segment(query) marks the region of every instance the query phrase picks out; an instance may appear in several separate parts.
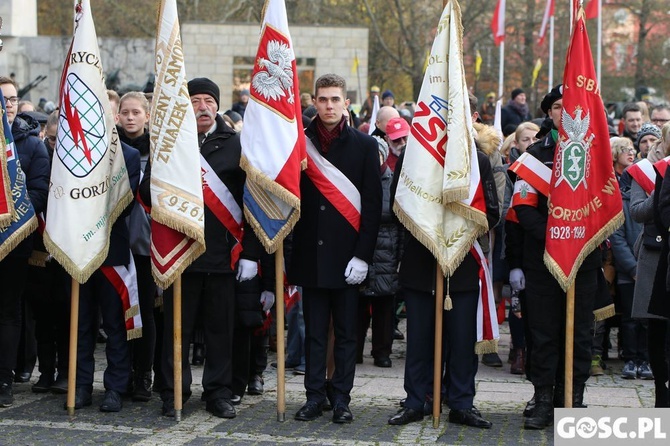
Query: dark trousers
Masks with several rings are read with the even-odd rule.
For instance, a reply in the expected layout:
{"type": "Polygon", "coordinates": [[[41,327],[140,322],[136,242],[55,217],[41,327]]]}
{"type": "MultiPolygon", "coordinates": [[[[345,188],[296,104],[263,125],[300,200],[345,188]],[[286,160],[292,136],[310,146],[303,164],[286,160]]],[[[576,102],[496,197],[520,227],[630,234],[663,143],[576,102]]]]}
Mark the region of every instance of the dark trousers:
{"type": "Polygon", "coordinates": [[[649,360],[649,355],[647,347],[647,321],[642,319],[635,319],[631,318],[634,290],[635,283],[621,283],[617,285],[617,291],[619,295],[622,310],[620,331],[621,335],[621,341],[622,357],[624,361],[633,361],[639,364],[640,362],[649,360]]]}
{"type": "MultiPolygon", "coordinates": [[[[566,295],[551,274],[547,271],[526,270],[525,274],[526,278],[526,300],[527,314],[532,340],[532,381],[535,387],[550,386],[563,381],[564,368],[566,309],[566,295]]],[[[573,382],[576,386],[583,385],[589,377],[592,341],[590,331],[593,321],[593,309],[597,286],[596,270],[580,271],[576,276],[575,289],[573,382]]]]}
{"type": "Polygon", "coordinates": [[[137,273],[138,289],[140,312],[142,323],[142,336],[131,341],[132,366],[135,373],[141,373],[150,372],[153,364],[154,352],[156,341],[156,328],[154,320],[154,310],[156,286],[151,273],[151,258],[147,256],[134,255],[134,259],[137,273]]]}
{"type": "Polygon", "coordinates": [[[370,323],[372,319],[372,356],[375,358],[387,358],[390,356],[392,347],[394,326],[394,296],[364,296],[359,296],[358,315],[358,330],[357,357],[362,359],[365,340],[370,323]]]}
{"type": "MultiPolygon", "coordinates": [[[[475,393],[475,377],[478,367],[478,358],[475,353],[476,333],[477,291],[469,292],[451,292],[453,306],[452,310],[443,312],[443,335],[444,390],[448,404],[451,409],[468,409],[472,407],[475,393]]],[[[403,289],[407,311],[407,347],[404,384],[407,395],[405,407],[422,411],[427,395],[432,394],[433,376],[435,322],[435,298],[431,293],[408,289],[403,289]]]]}
{"type": "MultiPolygon", "coordinates": [[[[518,349],[524,349],[526,345],[523,319],[518,317],[514,314],[510,308],[508,315],[508,320],[512,344],[511,348],[518,349]]],[[[523,311],[522,314],[523,317],[523,311]]]]}
{"type": "Polygon", "coordinates": [[[67,291],[70,278],[65,271],[56,261],[52,259],[45,267],[29,266],[29,280],[24,293],[31,308],[35,321],[35,334],[37,345],[37,356],[39,363],[39,370],[41,374],[53,375],[57,367],[59,377],[68,377],[69,342],[70,296],[67,291]]]}
{"type": "MultiPolygon", "coordinates": [[[[232,395],[232,350],[235,308],[235,278],[233,274],[223,274],[188,272],[182,275],[182,387],[185,397],[191,396],[192,375],[188,359],[190,343],[198,314],[202,315],[206,354],[203,375],[203,399],[208,400],[223,398],[230,399],[232,395]]],[[[164,401],[173,396],[174,382],[173,329],[174,301],[173,288],[171,287],[164,291],[164,329],[161,371],[163,375],[161,397],[164,401]]]]}
{"type": "MultiPolygon", "coordinates": [[[[90,392],[93,386],[95,364],[94,363],[94,353],[98,331],[99,316],[102,315],[102,327],[108,337],[105,346],[107,365],[104,374],[104,385],[105,389],[124,393],[127,389],[130,377],[130,357],[125,324],[125,317],[121,299],[111,283],[101,271],[97,270],[86,283],[80,285],[77,358],[77,369],[76,386],[85,388],[90,392]]],[[[71,292],[68,286],[68,294],[71,292]]]]}
{"type": "Polygon", "coordinates": [[[666,383],[670,375],[670,365],[669,361],[670,355],[670,321],[663,319],[650,318],[648,321],[648,346],[650,366],[653,373],[656,390],[655,407],[670,407],[670,397],[666,383]]]}
{"type": "Polygon", "coordinates": [[[233,371],[232,392],[234,395],[243,396],[249,381],[254,375],[262,376],[267,364],[268,334],[264,332],[257,333],[257,330],[262,330],[262,328],[236,327],[234,333],[233,340],[233,371]]]}
{"type": "Polygon", "coordinates": [[[0,282],[2,286],[0,290],[0,384],[4,383],[11,384],[13,380],[13,370],[15,370],[21,330],[21,306],[23,290],[26,284],[28,266],[27,258],[13,257],[7,257],[0,262],[0,282]]]}
{"type": "Polygon", "coordinates": [[[303,308],[306,332],[305,348],[306,356],[306,372],[304,382],[307,400],[322,403],[326,397],[326,362],[329,324],[332,316],[335,339],[334,349],[335,371],[331,381],[334,394],[334,403],[341,402],[348,404],[350,400],[350,393],[353,386],[355,371],[356,337],[356,322],[358,303],[358,288],[353,287],[340,289],[303,288],[303,308]]]}

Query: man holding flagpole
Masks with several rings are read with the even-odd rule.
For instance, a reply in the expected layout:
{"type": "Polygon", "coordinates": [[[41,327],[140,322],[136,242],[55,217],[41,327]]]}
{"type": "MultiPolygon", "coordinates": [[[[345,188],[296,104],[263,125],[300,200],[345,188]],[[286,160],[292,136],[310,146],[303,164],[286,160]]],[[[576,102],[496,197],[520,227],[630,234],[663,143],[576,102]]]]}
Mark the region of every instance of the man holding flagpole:
{"type": "Polygon", "coordinates": [[[28,259],[32,252],[33,239],[29,236],[37,226],[34,212],[43,212],[45,207],[49,182],[49,161],[46,148],[37,136],[40,124],[32,120],[24,120],[21,115],[17,116],[16,109],[18,102],[16,85],[10,78],[2,76],[0,80],[0,127],[2,127],[0,150],[7,153],[7,166],[8,174],[5,178],[9,194],[7,202],[12,202],[11,223],[0,226],[0,278],[3,288],[0,294],[0,407],[10,407],[13,403],[13,371],[16,365],[17,352],[19,345],[21,322],[21,298],[26,283],[28,270],[28,259]]]}
{"type": "Polygon", "coordinates": [[[551,120],[553,129],[532,147],[510,167],[520,177],[514,190],[521,189],[524,200],[513,208],[524,232],[523,251],[523,270],[525,277],[526,309],[532,340],[532,380],[535,390],[536,407],[532,416],[526,419],[524,427],[528,429],[543,429],[552,423],[554,407],[583,407],[584,388],[589,375],[591,359],[591,327],[598,272],[602,265],[601,254],[597,246],[623,222],[622,203],[610,156],[608,128],[584,22],[584,11],[579,8],[565,65],[564,84],[556,86],[543,99],[541,107],[551,120]]]}

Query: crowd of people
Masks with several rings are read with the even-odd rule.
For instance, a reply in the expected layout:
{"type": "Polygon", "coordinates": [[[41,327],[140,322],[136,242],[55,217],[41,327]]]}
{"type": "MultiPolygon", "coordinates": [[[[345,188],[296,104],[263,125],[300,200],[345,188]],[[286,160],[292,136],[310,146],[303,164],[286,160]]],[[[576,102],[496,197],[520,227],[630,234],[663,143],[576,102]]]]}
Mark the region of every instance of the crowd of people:
{"type": "MultiPolygon", "coordinates": [[[[358,115],[350,107],[344,78],[330,73],[316,80],[314,94],[302,93],[301,100],[308,153],[316,161],[301,174],[301,217],[285,244],[287,277],[299,297],[289,308],[286,368],[304,376],[305,402],[294,419],[311,422],[331,409],[333,423],[352,423],[350,404],[356,365],[363,362],[365,341],[372,322],[372,356],[375,367],[392,367],[393,340],[407,338],[404,386],[407,393],[399,411],[388,419],[390,425],[405,425],[430,415],[435,397],[449,407],[449,422],[487,429],[492,425],[474,405],[475,378],[480,360],[475,352],[479,270],[486,266],[471,251],[447,282],[454,308],[445,312],[442,395],[433,395],[433,332],[435,260],[431,253],[399,223],[392,209],[414,111],[412,101],[396,105],[393,91],[373,86],[358,115]],[[336,196],[318,180],[325,165],[337,184],[347,184],[340,192],[357,207],[353,216],[344,214],[336,196]],[[407,318],[407,333],[397,330],[400,312],[407,318]],[[374,110],[375,96],[379,96],[381,108],[374,110]]],[[[609,328],[619,325],[618,354],[626,364],[619,373],[626,379],[654,379],[657,407],[670,407],[668,392],[667,232],[670,222],[670,180],[663,179],[670,155],[670,107],[633,103],[625,105],[618,129],[610,122],[612,165],[622,194],[625,224],[585,259],[576,277],[574,388],[563,388],[565,294],[543,262],[549,198],[540,193],[519,202],[511,200],[521,181],[508,167],[526,152],[551,169],[562,112],[562,86],[558,85],[542,99],[540,118],[532,119],[523,88],[516,88],[502,111],[501,135],[491,125],[495,112],[495,94],[489,94],[480,108],[474,95],[470,99],[489,233],[479,241],[486,256],[490,254],[494,293],[497,303],[509,295],[510,373],[527,376],[536,392],[524,411],[526,429],[543,429],[551,424],[554,407],[562,407],[566,393],[572,396],[572,407],[584,407],[584,388],[589,376],[601,375],[610,346],[609,328]],[[614,302],[614,312],[602,311],[614,302]]],[[[108,95],[116,119],[132,190],[142,199],[130,204],[112,228],[109,256],[80,292],[75,410],[92,404],[95,341],[106,343],[105,394],[99,410],[110,413],[122,410],[124,396],[143,403],[160,394],[163,416],[174,416],[173,289],[158,289],[151,276],[150,217],[150,99],[143,92],[129,92],[120,97],[111,90],[108,95]],[[142,335],[129,341],[119,294],[104,274],[104,267],[133,264],[136,268],[142,335]]],[[[271,315],[275,300],[274,257],[267,254],[248,223],[237,232],[206,199],[205,222],[206,251],[182,274],[182,398],[185,403],[192,394],[191,366],[203,365],[202,395],[207,411],[220,418],[233,418],[244,394],[262,395],[269,348],[272,344],[271,315]]],[[[48,255],[38,230],[0,262],[0,279],[5,284],[0,299],[0,408],[13,405],[13,384],[30,382],[37,362],[40,376],[32,383],[32,392],[67,393],[70,276],[48,255]]],[[[194,78],[187,85],[196,119],[202,166],[210,175],[206,181],[228,190],[241,209],[246,174],[240,167],[240,136],[250,92],[242,89],[232,109],[221,113],[219,87],[209,78],[194,78]]],[[[0,76],[0,85],[31,201],[38,215],[46,210],[51,162],[57,142],[59,113],[39,108],[19,100],[15,82],[0,76]]],[[[493,367],[504,366],[498,353],[490,351],[483,354],[480,362],[493,367]]]]}

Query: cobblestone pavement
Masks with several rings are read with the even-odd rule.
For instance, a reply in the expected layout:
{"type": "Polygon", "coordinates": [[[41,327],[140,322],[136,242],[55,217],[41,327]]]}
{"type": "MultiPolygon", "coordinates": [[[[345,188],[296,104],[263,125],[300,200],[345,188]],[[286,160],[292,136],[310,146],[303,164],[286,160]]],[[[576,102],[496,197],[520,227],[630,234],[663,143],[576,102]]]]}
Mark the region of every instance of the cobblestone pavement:
{"type": "MultiPolygon", "coordinates": [[[[261,396],[244,396],[235,419],[225,420],[211,416],[200,400],[201,386],[193,385],[193,397],[184,405],[182,422],[178,422],[160,415],[160,401],[156,394],[149,403],[135,403],[125,399],[121,413],[102,413],[97,409],[103,397],[102,372],[104,365],[103,344],[96,349],[97,370],[92,406],[77,411],[71,420],[63,408],[65,395],[33,394],[29,384],[14,384],[15,402],[12,407],[0,410],[0,445],[9,445],[239,445],[386,445],[409,444],[502,445],[553,445],[553,430],[524,431],[521,413],[526,402],[532,395],[532,385],[522,377],[510,374],[508,363],[501,368],[491,368],[480,364],[475,403],[486,418],[493,422],[493,429],[481,430],[447,423],[446,410],[441,417],[439,427],[434,430],[430,416],[422,422],[399,427],[387,425],[387,419],[397,411],[399,400],[404,397],[403,380],[405,341],[396,341],[394,345],[393,368],[374,368],[371,356],[365,355],[363,364],[357,367],[356,378],[350,407],[355,417],[353,424],[339,426],[331,422],[329,412],[314,422],[293,421],[293,415],[304,401],[303,377],[286,372],[286,422],[278,422],[276,410],[276,372],[269,367],[265,374],[265,393],[261,396]]],[[[621,361],[611,360],[605,375],[588,381],[584,402],[590,406],[613,407],[653,407],[653,381],[620,379],[621,361]]],[[[505,323],[502,328],[500,355],[505,360],[508,354],[509,336],[505,323]]],[[[200,383],[202,367],[194,367],[194,383],[200,383]]],[[[31,382],[35,382],[39,373],[36,369],[31,382]]],[[[276,359],[272,353],[268,363],[276,359]]],[[[369,354],[369,343],[364,350],[369,354]]]]}

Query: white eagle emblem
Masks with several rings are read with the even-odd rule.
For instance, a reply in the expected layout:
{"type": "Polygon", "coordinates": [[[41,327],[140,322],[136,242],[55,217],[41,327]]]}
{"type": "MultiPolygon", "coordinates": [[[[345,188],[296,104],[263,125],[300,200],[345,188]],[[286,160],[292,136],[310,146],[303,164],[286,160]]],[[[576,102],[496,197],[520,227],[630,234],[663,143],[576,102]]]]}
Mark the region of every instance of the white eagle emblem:
{"type": "Polygon", "coordinates": [[[581,183],[587,188],[587,179],[589,175],[590,155],[591,143],[595,136],[593,133],[587,138],[587,134],[590,130],[590,114],[588,113],[582,118],[584,110],[578,106],[575,110],[575,116],[574,118],[564,109],[562,113],[562,126],[569,139],[560,141],[560,149],[556,161],[557,165],[554,173],[557,178],[556,186],[565,180],[574,192],[581,183]]]}
{"type": "Polygon", "coordinates": [[[267,51],[268,59],[261,57],[258,58],[257,63],[260,69],[253,77],[252,81],[252,85],[255,90],[267,100],[269,99],[278,100],[283,96],[288,96],[288,103],[294,104],[292,60],[291,50],[288,45],[275,40],[270,40],[267,45],[267,51]]]}

